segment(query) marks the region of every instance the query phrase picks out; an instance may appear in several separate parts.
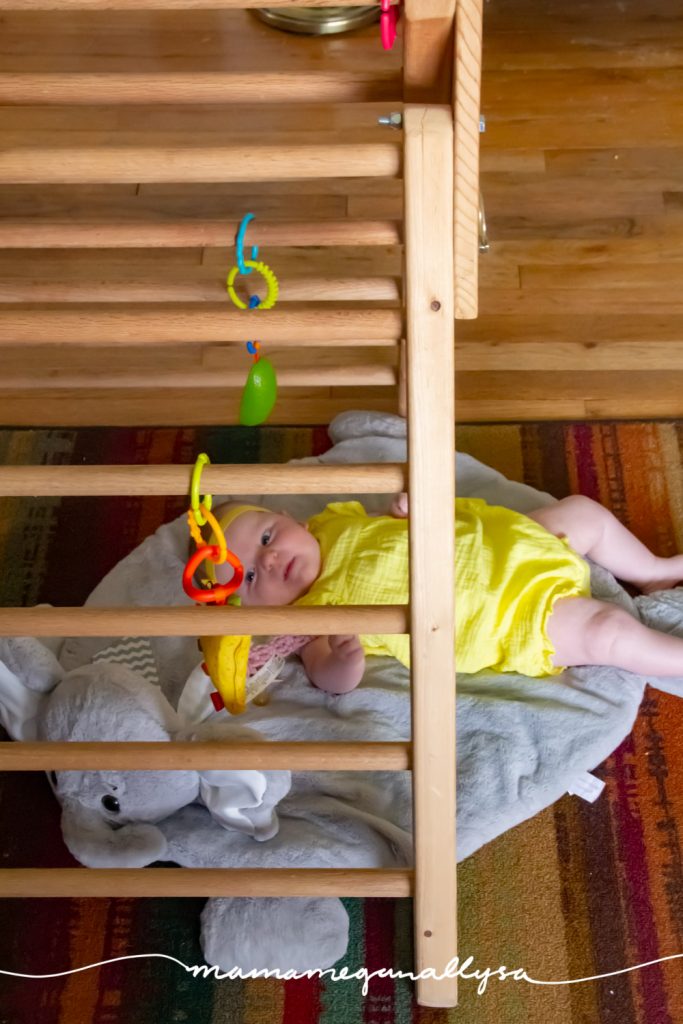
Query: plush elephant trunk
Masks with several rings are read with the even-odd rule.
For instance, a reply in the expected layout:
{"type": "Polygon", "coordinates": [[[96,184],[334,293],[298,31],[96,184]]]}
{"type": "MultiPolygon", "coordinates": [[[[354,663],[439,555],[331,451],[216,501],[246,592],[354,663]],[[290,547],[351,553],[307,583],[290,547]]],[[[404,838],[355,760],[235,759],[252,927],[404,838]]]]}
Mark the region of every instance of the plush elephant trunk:
{"type": "Polygon", "coordinates": [[[144,823],[126,824],[113,828],[98,811],[83,806],[77,801],[67,797],[63,802],[62,829],[65,842],[72,855],[85,866],[95,868],[122,867],[143,867],[166,856],[167,843],[163,834],[155,825],[144,823]]]}

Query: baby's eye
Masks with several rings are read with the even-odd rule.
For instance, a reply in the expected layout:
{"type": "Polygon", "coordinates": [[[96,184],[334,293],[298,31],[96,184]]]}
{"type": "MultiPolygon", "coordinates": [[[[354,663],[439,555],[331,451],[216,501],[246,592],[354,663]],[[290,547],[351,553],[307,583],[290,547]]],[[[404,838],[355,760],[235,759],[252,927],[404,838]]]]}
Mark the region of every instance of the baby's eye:
{"type": "Polygon", "coordinates": [[[261,538],[261,543],[264,547],[269,543],[271,536],[271,531],[265,531],[261,538]]]}
{"type": "Polygon", "coordinates": [[[249,569],[245,574],[245,581],[249,584],[253,584],[255,577],[255,572],[253,569],[249,569]]]}

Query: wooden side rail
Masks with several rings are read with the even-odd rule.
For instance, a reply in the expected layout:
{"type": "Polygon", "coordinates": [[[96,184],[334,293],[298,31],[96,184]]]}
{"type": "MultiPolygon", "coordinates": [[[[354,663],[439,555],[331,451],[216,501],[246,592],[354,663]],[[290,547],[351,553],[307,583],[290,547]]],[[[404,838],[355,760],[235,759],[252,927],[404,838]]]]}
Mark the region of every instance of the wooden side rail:
{"type": "Polygon", "coordinates": [[[45,73],[25,71],[0,73],[0,104],[88,105],[103,104],[132,105],[202,103],[234,104],[316,102],[354,103],[401,99],[402,93],[402,78],[399,70],[377,68],[370,73],[362,71],[304,71],[297,73],[259,71],[254,73],[214,71],[170,72],[69,72],[45,73]]]}
{"type": "Polygon", "coordinates": [[[428,104],[445,104],[451,102],[453,66],[453,30],[456,0],[404,0],[404,98],[406,102],[428,104]]]}
{"type": "Polygon", "coordinates": [[[0,771],[77,770],[166,770],[213,769],[220,770],[243,769],[310,771],[402,771],[411,769],[411,744],[407,742],[236,742],[227,743],[206,741],[198,742],[0,742],[0,771]]]}
{"type": "MultiPolygon", "coordinates": [[[[416,878],[415,907],[416,973],[430,967],[441,973],[456,953],[455,742],[454,577],[454,502],[455,498],[454,437],[454,326],[452,233],[444,227],[453,223],[453,130],[450,107],[407,107],[405,113],[405,197],[408,438],[410,495],[410,607],[413,768],[413,810],[416,878]]],[[[418,1001],[435,1006],[454,1005],[457,999],[457,980],[430,981],[424,978],[418,982],[418,1001]]]]}
{"type": "MultiPolygon", "coordinates": [[[[317,465],[261,464],[208,465],[202,472],[201,484],[206,493],[217,494],[261,493],[265,495],[302,494],[365,493],[389,494],[405,490],[407,485],[407,465],[402,463],[317,465]]],[[[84,466],[0,466],[0,496],[68,496],[181,495],[188,492],[193,467],[180,465],[84,466]]]]}
{"type": "Polygon", "coordinates": [[[224,896],[229,897],[274,897],[329,896],[409,898],[413,893],[413,872],[408,869],[265,869],[242,869],[234,868],[205,869],[183,868],[108,869],[86,868],[0,869],[0,898],[43,897],[104,897],[111,896],[137,898],[160,897],[224,896]]]}
{"type": "Polygon", "coordinates": [[[479,209],[480,201],[479,168],[480,105],[483,0],[458,0],[456,9],[455,66],[453,97],[455,123],[454,146],[454,264],[455,316],[460,319],[474,319],[478,314],[479,209]]]}
{"type": "Polygon", "coordinates": [[[72,146],[8,145],[0,151],[0,184],[48,184],[171,183],[181,181],[185,183],[301,180],[310,179],[356,177],[395,177],[401,174],[401,146],[396,142],[313,145],[220,145],[203,142],[193,146],[190,135],[186,144],[150,145],[72,146]]]}

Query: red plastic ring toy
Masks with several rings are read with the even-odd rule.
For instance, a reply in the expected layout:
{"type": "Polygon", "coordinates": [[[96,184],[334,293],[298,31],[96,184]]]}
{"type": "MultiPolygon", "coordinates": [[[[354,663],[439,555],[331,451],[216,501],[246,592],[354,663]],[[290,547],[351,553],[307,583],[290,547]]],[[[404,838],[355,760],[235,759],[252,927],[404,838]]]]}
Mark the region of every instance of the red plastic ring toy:
{"type": "Polygon", "coordinates": [[[243,566],[234,554],[228,550],[227,555],[227,560],[234,570],[232,579],[227,584],[217,584],[209,589],[197,588],[193,582],[194,574],[198,568],[207,558],[217,565],[221,555],[221,549],[216,545],[206,545],[199,548],[188,561],[183,571],[182,580],[183,588],[186,594],[195,601],[201,603],[223,605],[242,583],[244,575],[243,566]]]}

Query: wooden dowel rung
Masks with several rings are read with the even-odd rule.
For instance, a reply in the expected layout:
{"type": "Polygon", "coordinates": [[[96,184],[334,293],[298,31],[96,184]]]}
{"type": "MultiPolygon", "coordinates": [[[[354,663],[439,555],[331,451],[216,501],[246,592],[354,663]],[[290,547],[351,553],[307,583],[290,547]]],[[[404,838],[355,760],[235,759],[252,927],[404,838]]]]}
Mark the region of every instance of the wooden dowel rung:
{"type": "Polygon", "coordinates": [[[190,72],[67,72],[51,73],[29,72],[5,72],[0,74],[0,104],[109,104],[204,103],[238,104],[308,102],[375,102],[402,98],[401,74],[393,69],[378,69],[371,71],[304,71],[297,73],[259,71],[255,72],[196,71],[190,72]]]}
{"type": "Polygon", "coordinates": [[[351,309],[335,306],[330,309],[291,305],[286,308],[262,311],[239,310],[232,306],[226,293],[225,303],[164,303],[41,305],[18,304],[0,308],[0,344],[34,343],[39,344],[88,343],[107,344],[198,343],[236,341],[243,342],[248,337],[258,337],[262,344],[275,343],[300,347],[325,347],[339,342],[345,346],[394,344],[402,336],[403,318],[400,309],[351,309]]]}
{"type": "Polygon", "coordinates": [[[254,635],[321,635],[359,633],[397,634],[409,632],[408,605],[383,606],[313,607],[286,606],[282,607],[124,607],[118,608],[64,607],[0,608],[0,636],[67,637],[153,636],[254,635]]]}
{"type": "MultiPolygon", "coordinates": [[[[211,465],[204,468],[201,479],[202,492],[214,494],[246,494],[281,495],[285,494],[394,493],[407,488],[407,466],[401,463],[322,465],[262,464],[211,465]]],[[[78,465],[0,466],[0,495],[18,497],[47,495],[62,496],[182,495],[188,493],[193,466],[168,465],[96,466],[78,465]]]]}
{"type": "Polygon", "coordinates": [[[141,183],[256,182],[355,177],[397,177],[401,171],[401,149],[398,142],[315,145],[192,145],[190,136],[186,146],[36,146],[7,147],[0,152],[0,184],[79,184],[141,183]]]}
{"type": "Polygon", "coordinates": [[[8,743],[0,743],[0,771],[77,770],[231,770],[242,769],[308,771],[398,771],[411,770],[411,745],[407,742],[229,742],[28,742],[8,743]]]}
{"type": "MultiPolygon", "coordinates": [[[[35,429],[39,426],[76,427],[99,425],[129,427],[134,422],[139,426],[157,427],[167,425],[175,429],[181,426],[195,427],[201,424],[216,426],[216,409],[221,409],[221,423],[238,424],[238,410],[243,389],[206,388],[204,394],[194,389],[158,388],[152,383],[147,388],[124,391],[111,386],[99,388],[94,386],[88,391],[63,389],[53,390],[36,390],[30,394],[4,387],[0,379],[0,406],[4,422],[35,429]]],[[[269,421],[270,425],[317,425],[328,422],[339,414],[358,407],[358,390],[344,389],[282,389],[269,421]]],[[[367,388],[367,403],[373,410],[394,415],[398,412],[394,388],[367,388]]],[[[522,410],[522,418],[530,418],[529,410],[522,410]]],[[[495,408],[488,418],[497,419],[495,408]]],[[[474,402],[475,420],[477,410],[479,406],[474,402]]]]}
{"type": "MultiPolygon", "coordinates": [[[[0,220],[0,248],[146,248],[225,247],[226,241],[234,238],[239,222],[195,219],[180,221],[154,221],[149,219],[105,220],[93,215],[92,220],[74,213],[74,219],[68,221],[48,216],[37,218],[9,218],[0,220]]],[[[351,220],[299,223],[259,222],[259,241],[262,246],[290,246],[397,245],[401,243],[400,224],[396,221],[372,221],[351,220]]]]}
{"type": "MultiPolygon", "coordinates": [[[[150,275],[131,273],[129,277],[118,276],[114,273],[108,278],[106,269],[101,269],[97,280],[85,276],[75,281],[70,276],[60,280],[58,275],[42,276],[33,270],[25,277],[4,276],[0,269],[0,304],[18,302],[108,302],[151,301],[172,302],[181,299],[188,301],[211,301],[221,294],[222,282],[218,276],[206,272],[164,276],[157,273],[150,275]]],[[[308,274],[300,276],[291,276],[285,273],[279,279],[279,298],[280,308],[292,302],[369,302],[398,303],[401,299],[401,281],[398,276],[386,275],[361,276],[321,275],[308,274]]]]}
{"type": "MultiPolygon", "coordinates": [[[[397,385],[397,372],[392,366],[383,363],[359,364],[353,365],[327,366],[319,368],[313,365],[307,367],[277,368],[278,389],[300,387],[387,387],[397,385]]],[[[56,374],[42,375],[38,372],[27,375],[8,373],[3,378],[3,387],[23,390],[80,389],[90,391],[94,388],[103,386],[127,389],[145,389],[149,384],[149,376],[141,372],[108,372],[105,376],[96,372],[78,374],[61,370],[56,374]]],[[[246,374],[236,366],[233,370],[199,371],[161,371],[155,381],[157,387],[197,389],[212,388],[243,388],[246,374]]]]}
{"type": "Polygon", "coordinates": [[[413,894],[413,875],[410,869],[249,869],[227,868],[208,869],[190,868],[72,868],[12,869],[0,869],[0,897],[10,898],[37,897],[185,897],[281,897],[330,896],[407,898],[413,894]]]}

